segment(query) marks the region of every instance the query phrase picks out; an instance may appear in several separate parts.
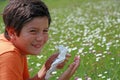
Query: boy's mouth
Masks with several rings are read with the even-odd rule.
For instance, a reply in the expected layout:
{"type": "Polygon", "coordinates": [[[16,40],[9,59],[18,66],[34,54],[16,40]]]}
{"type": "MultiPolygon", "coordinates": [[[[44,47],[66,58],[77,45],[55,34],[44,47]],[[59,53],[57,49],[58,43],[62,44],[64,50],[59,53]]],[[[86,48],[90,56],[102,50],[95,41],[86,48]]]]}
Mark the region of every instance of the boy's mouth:
{"type": "Polygon", "coordinates": [[[40,44],[32,44],[33,47],[37,48],[41,48],[43,46],[40,44]]]}

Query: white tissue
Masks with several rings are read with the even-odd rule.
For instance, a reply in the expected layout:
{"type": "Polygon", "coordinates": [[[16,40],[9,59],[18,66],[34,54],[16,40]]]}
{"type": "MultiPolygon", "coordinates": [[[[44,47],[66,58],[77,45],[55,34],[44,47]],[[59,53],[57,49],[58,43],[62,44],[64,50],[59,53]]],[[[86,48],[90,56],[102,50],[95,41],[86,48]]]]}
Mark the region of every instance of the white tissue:
{"type": "Polygon", "coordinates": [[[64,61],[68,50],[67,49],[67,48],[62,45],[60,45],[56,47],[59,49],[59,54],[55,61],[52,63],[50,68],[47,72],[45,78],[45,80],[47,80],[53,75],[51,75],[53,71],[55,71],[58,64],[64,61]]]}

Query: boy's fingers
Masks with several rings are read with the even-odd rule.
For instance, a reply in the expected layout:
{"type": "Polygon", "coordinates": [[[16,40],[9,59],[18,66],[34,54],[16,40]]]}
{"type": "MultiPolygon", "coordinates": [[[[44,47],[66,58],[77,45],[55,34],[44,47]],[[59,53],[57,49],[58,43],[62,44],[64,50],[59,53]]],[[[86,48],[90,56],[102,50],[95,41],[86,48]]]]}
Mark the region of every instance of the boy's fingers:
{"type": "Polygon", "coordinates": [[[74,74],[78,67],[79,67],[80,63],[80,57],[78,56],[76,57],[75,58],[74,63],[75,63],[74,67],[71,72],[71,75],[74,74]]]}
{"type": "Polygon", "coordinates": [[[66,71],[66,74],[72,76],[70,74],[75,65],[75,63],[72,63],[72,65],[71,63],[66,71]]]}
{"type": "Polygon", "coordinates": [[[80,60],[80,56],[78,55],[79,56],[75,56],[74,61],[76,60],[80,60]]]}

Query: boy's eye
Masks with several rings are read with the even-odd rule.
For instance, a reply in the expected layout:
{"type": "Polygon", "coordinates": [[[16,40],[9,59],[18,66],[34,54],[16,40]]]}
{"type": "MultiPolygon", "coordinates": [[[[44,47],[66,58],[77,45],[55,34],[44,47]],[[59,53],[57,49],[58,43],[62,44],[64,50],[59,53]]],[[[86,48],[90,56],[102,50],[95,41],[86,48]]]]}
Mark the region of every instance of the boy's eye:
{"type": "Polygon", "coordinates": [[[43,32],[48,33],[48,29],[44,29],[46,30],[43,30],[43,32]]]}
{"type": "Polygon", "coordinates": [[[30,30],[30,32],[36,32],[36,30],[30,30]]]}
{"type": "Polygon", "coordinates": [[[30,30],[31,33],[37,33],[37,30],[30,30]]]}

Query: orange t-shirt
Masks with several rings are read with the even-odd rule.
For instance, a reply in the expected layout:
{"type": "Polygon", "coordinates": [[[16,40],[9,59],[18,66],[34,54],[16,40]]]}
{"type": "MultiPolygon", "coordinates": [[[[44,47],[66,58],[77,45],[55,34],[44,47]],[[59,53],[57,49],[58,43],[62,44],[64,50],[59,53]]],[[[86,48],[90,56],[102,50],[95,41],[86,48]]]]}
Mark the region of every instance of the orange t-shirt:
{"type": "Polygon", "coordinates": [[[29,78],[29,74],[27,66],[27,61],[26,56],[21,54],[19,50],[9,41],[5,38],[3,34],[1,35],[0,36],[0,80],[27,80],[29,78]]]}

